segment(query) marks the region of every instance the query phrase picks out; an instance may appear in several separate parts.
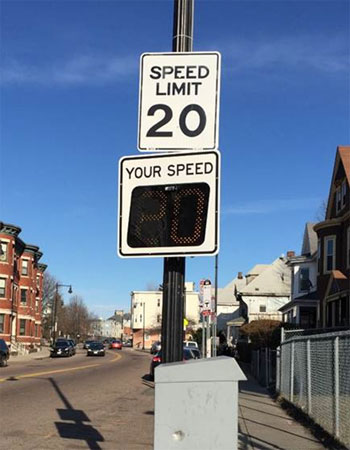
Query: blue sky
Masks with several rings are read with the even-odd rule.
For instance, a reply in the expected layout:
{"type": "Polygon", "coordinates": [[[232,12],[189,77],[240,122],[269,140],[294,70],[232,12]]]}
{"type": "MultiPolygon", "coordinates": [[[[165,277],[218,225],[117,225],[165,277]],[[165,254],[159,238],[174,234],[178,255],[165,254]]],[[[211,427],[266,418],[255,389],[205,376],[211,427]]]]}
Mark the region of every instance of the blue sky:
{"type": "MultiPolygon", "coordinates": [[[[50,272],[63,283],[72,284],[75,292],[83,297],[90,309],[100,316],[107,317],[117,308],[129,309],[130,290],[145,290],[148,285],[162,283],[163,259],[119,259],[116,255],[117,213],[117,163],[120,156],[137,154],[138,80],[139,57],[141,53],[171,51],[173,8],[173,1],[2,1],[1,6],[1,197],[1,220],[21,226],[23,240],[40,246],[50,272]]],[[[200,1],[195,2],[194,51],[216,50],[222,53],[222,73],[220,119],[220,148],[222,156],[221,247],[219,258],[219,286],[224,286],[240,271],[246,272],[256,263],[268,263],[289,249],[299,252],[305,221],[317,221],[322,202],[327,199],[336,146],[349,145],[349,1],[200,1]]],[[[187,258],[186,279],[197,282],[204,277],[214,278],[214,257],[187,258]]]]}

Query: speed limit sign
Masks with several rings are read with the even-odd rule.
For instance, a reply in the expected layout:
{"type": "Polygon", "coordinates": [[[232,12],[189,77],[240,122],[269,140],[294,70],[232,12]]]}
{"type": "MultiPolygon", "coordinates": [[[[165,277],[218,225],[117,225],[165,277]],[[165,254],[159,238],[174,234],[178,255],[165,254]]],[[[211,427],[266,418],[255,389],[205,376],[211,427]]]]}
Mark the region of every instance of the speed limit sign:
{"type": "Polygon", "coordinates": [[[140,67],[139,125],[138,134],[138,150],[143,151],[149,151],[160,150],[164,151],[181,150],[212,150],[218,148],[218,127],[219,105],[220,75],[220,54],[216,52],[184,53],[146,53],[141,56],[140,67]]]}

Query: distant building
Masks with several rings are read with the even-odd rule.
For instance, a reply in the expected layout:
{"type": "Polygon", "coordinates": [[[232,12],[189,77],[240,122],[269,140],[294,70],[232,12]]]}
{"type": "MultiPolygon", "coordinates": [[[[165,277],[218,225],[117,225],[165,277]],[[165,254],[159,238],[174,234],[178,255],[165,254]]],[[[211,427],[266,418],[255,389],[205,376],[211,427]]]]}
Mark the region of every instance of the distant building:
{"type": "MultiPolygon", "coordinates": [[[[150,348],[153,342],[161,339],[162,303],[162,291],[131,291],[131,327],[133,335],[133,346],[137,348],[150,348]]],[[[193,329],[199,326],[199,293],[195,291],[195,282],[185,282],[185,315],[193,329]]]]}
{"type": "Polygon", "coordinates": [[[43,274],[47,266],[39,262],[42,256],[38,246],[25,243],[18,237],[22,229],[17,226],[0,222],[0,337],[10,344],[13,351],[31,347],[39,347],[41,337],[43,274]]]}

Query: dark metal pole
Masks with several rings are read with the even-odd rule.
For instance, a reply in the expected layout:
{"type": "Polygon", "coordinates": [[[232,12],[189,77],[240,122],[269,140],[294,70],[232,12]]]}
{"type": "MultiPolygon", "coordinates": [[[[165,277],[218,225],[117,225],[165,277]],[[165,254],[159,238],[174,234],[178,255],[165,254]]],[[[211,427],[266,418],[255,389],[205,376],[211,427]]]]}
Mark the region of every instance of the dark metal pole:
{"type": "MultiPolygon", "coordinates": [[[[163,290],[162,323],[162,359],[164,363],[179,361],[183,360],[183,331],[184,305],[185,257],[173,257],[164,259],[163,290]]],[[[172,48],[173,52],[187,52],[192,51],[193,43],[193,12],[194,0],[174,0],[174,13],[173,36],[172,48]]]]}

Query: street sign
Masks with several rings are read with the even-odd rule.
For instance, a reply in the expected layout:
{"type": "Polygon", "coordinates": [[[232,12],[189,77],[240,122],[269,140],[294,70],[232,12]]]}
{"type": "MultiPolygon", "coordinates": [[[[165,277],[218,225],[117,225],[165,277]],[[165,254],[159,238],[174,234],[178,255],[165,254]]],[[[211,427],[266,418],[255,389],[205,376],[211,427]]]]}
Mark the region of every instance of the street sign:
{"type": "Polygon", "coordinates": [[[206,255],[214,255],[218,252],[219,238],[219,184],[220,154],[216,151],[200,152],[134,156],[121,158],[119,162],[119,213],[118,252],[121,257],[162,257],[206,255]]]}
{"type": "Polygon", "coordinates": [[[138,133],[138,150],[143,151],[149,151],[160,150],[164,151],[181,150],[210,150],[218,148],[218,129],[219,107],[220,75],[221,58],[219,52],[187,52],[185,53],[146,53],[141,55],[140,66],[139,124],[138,133]]]}

